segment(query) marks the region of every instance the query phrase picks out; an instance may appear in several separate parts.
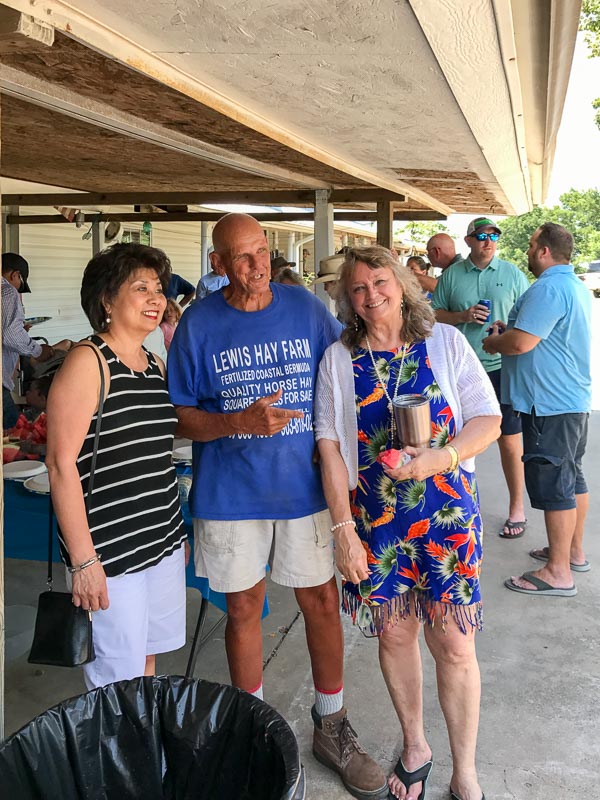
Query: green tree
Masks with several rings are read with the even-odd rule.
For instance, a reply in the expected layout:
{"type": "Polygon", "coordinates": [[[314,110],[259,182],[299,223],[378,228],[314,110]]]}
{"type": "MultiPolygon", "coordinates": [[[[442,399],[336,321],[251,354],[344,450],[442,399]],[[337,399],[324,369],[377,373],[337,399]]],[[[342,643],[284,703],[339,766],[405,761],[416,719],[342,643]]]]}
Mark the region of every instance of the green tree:
{"type": "Polygon", "coordinates": [[[574,235],[574,250],[572,262],[581,271],[585,271],[583,264],[600,258],[600,190],[590,189],[582,192],[572,189],[560,196],[560,205],[552,207],[538,207],[525,214],[503,220],[501,224],[502,232],[498,250],[501,257],[514,263],[527,273],[527,252],[530,236],[544,221],[551,221],[563,225],[574,235]]]}
{"type": "MultiPolygon", "coordinates": [[[[600,0],[583,0],[580,22],[580,29],[586,32],[585,39],[586,43],[590,51],[590,57],[600,57],[600,0]]],[[[597,110],[595,118],[597,124],[600,129],[600,97],[593,102],[593,108],[597,110]]]]}
{"type": "Polygon", "coordinates": [[[400,228],[400,234],[403,238],[407,238],[416,244],[424,244],[435,234],[448,231],[447,226],[440,222],[433,222],[411,221],[400,228]]]}

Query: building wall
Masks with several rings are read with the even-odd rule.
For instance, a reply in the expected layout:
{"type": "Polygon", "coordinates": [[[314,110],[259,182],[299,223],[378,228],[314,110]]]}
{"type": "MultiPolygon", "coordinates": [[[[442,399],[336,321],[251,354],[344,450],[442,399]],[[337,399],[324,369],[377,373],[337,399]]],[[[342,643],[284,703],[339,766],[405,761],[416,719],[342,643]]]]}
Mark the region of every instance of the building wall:
{"type": "MultiPolygon", "coordinates": [[[[31,294],[23,295],[25,317],[51,316],[53,320],[34,326],[29,333],[33,336],[43,336],[51,343],[67,338],[77,341],[90,334],[91,328],[80,306],[80,289],[83,272],[92,254],[92,241],[81,239],[89,226],[78,228],[73,224],[49,224],[45,225],[22,225],[20,229],[20,252],[30,263],[30,280],[31,294]]],[[[154,223],[152,231],[152,245],[164,249],[171,260],[173,270],[188,280],[195,286],[200,276],[200,223],[154,223]]],[[[47,209],[30,208],[29,213],[41,214],[47,213],[47,209]]],[[[125,223],[126,228],[141,229],[141,223],[125,223]]]]}
{"type": "MultiPolygon", "coordinates": [[[[25,317],[40,316],[51,316],[53,320],[33,327],[29,333],[33,336],[44,336],[51,344],[65,337],[77,341],[90,333],[90,326],[81,308],[79,294],[83,270],[92,254],[92,240],[81,240],[88,226],[78,229],[74,225],[51,224],[47,225],[20,225],[20,251],[30,264],[30,275],[29,282],[32,292],[23,296],[25,317]]],[[[32,213],[47,213],[47,209],[31,209],[32,213]]]]}
{"type": "MultiPolygon", "coordinates": [[[[20,225],[20,252],[30,263],[32,293],[23,297],[26,317],[51,316],[52,320],[32,327],[31,336],[44,336],[51,344],[65,338],[77,341],[90,334],[91,329],[80,305],[80,290],[82,274],[92,254],[92,239],[85,240],[81,237],[87,232],[89,225],[79,228],[72,224],[20,225]]],[[[153,246],[163,249],[170,258],[173,270],[196,286],[201,274],[201,224],[197,222],[165,223],[153,223],[151,241],[153,246]]],[[[287,255],[290,232],[282,226],[265,226],[271,250],[278,249],[280,254],[287,255]]],[[[358,246],[374,242],[374,234],[362,236],[336,232],[334,239],[336,252],[345,243],[358,246]]],[[[301,247],[307,251],[306,257],[296,267],[306,273],[317,272],[313,261],[314,243],[312,239],[301,247]]],[[[28,208],[26,214],[47,214],[47,208],[28,208]]],[[[124,228],[141,231],[142,223],[123,223],[124,228]]],[[[296,243],[311,233],[295,230],[296,243]]],[[[115,213],[126,209],[112,208],[115,213]]]]}

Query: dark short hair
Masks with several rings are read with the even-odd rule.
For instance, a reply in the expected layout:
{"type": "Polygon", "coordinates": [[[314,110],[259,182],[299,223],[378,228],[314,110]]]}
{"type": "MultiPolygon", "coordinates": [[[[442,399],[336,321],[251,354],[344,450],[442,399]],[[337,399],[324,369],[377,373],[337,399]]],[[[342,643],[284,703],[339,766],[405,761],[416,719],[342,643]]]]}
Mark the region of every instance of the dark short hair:
{"type": "Polygon", "coordinates": [[[56,374],[56,371],[51,374],[44,375],[40,377],[34,379],[31,383],[30,388],[33,389],[35,388],[41,395],[47,398],[53,380],[56,374]]]}
{"type": "Polygon", "coordinates": [[[564,227],[556,223],[550,222],[545,222],[538,228],[537,247],[547,247],[550,251],[553,257],[557,262],[570,263],[573,251],[574,243],[572,234],[564,227]]]}
{"type": "Polygon", "coordinates": [[[147,268],[155,271],[164,291],[166,291],[171,275],[171,264],[166,254],[160,249],[139,244],[129,243],[118,243],[100,252],[89,261],[84,272],[80,294],[82,307],[94,330],[98,332],[106,330],[106,314],[105,303],[110,302],[116,297],[121,286],[139,269],[147,268]]]}
{"type": "Polygon", "coordinates": [[[427,262],[423,257],[416,255],[408,257],[406,262],[406,266],[408,266],[410,262],[415,262],[418,266],[421,271],[427,271],[430,265],[427,262]]]}

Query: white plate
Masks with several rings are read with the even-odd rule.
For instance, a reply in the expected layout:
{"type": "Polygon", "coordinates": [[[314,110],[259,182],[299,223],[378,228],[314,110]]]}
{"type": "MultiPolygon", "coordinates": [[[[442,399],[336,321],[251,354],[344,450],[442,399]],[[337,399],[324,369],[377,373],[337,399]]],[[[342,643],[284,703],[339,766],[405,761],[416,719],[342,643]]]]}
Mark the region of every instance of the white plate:
{"type": "Polygon", "coordinates": [[[23,487],[32,493],[43,494],[49,494],[50,490],[49,479],[48,473],[46,472],[36,476],[31,477],[24,481],[23,487]]]}
{"type": "Polygon", "coordinates": [[[184,461],[191,462],[192,458],[192,446],[190,445],[188,446],[178,447],[173,450],[173,461],[184,461]]]}
{"type": "Polygon", "coordinates": [[[23,479],[38,475],[47,471],[46,465],[40,461],[24,460],[22,461],[15,461],[5,464],[3,468],[4,478],[11,479],[23,479]]]}
{"type": "Polygon", "coordinates": [[[43,323],[52,319],[52,316],[39,316],[27,318],[23,321],[31,326],[43,323]]]}

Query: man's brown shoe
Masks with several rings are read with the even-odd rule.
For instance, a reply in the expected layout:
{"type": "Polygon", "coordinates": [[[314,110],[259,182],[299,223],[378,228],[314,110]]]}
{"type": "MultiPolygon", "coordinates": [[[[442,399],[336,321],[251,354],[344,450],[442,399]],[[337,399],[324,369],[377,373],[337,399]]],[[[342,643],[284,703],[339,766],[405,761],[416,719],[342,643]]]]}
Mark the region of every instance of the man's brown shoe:
{"type": "Polygon", "coordinates": [[[385,775],[381,769],[359,744],[357,735],[348,721],[345,707],[336,713],[320,717],[313,706],[311,713],[314,722],[313,753],[317,760],[339,774],[348,792],[360,800],[383,800],[388,798],[388,785],[385,775]]]}

